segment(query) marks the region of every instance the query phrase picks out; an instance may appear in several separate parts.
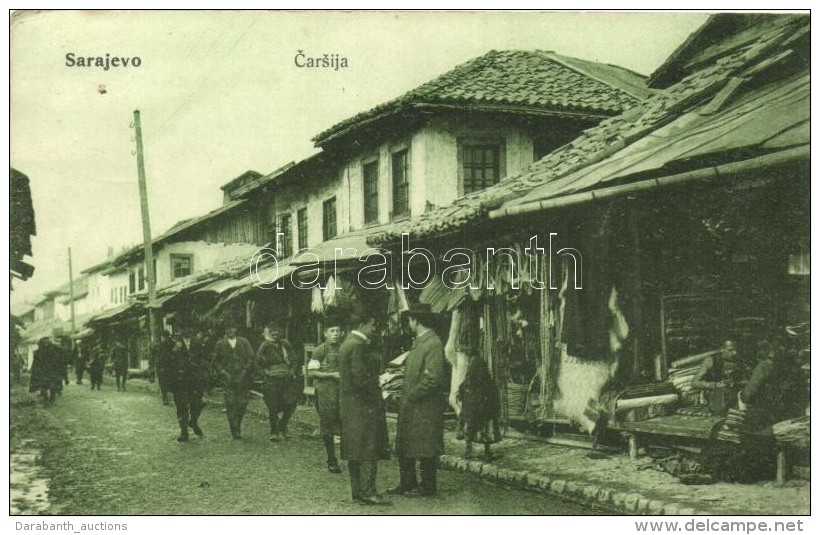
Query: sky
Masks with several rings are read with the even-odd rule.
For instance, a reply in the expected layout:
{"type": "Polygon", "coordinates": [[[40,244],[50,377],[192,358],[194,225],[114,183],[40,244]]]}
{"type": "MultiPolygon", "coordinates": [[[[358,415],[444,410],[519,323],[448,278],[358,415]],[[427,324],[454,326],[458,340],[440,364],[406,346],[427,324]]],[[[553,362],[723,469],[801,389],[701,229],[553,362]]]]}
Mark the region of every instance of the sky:
{"type": "Polygon", "coordinates": [[[541,49],[589,60],[619,65],[648,75],[708,17],[704,13],[517,12],[142,11],[43,11],[19,13],[10,26],[10,165],[30,177],[37,229],[33,242],[34,276],[27,282],[14,281],[11,302],[21,302],[68,281],[67,250],[71,248],[75,273],[105,259],[109,246],[117,252],[142,240],[132,111],[140,109],[152,232],[155,237],[178,221],[206,213],[222,204],[221,186],[250,168],[264,174],[315,153],[311,138],[340,121],[397,96],[491,49],[541,49]],[[139,58],[140,66],[102,68],[67,66],[66,56],[139,58]],[[347,69],[296,67],[295,57],[301,50],[307,57],[336,56],[347,59],[347,69]]]}

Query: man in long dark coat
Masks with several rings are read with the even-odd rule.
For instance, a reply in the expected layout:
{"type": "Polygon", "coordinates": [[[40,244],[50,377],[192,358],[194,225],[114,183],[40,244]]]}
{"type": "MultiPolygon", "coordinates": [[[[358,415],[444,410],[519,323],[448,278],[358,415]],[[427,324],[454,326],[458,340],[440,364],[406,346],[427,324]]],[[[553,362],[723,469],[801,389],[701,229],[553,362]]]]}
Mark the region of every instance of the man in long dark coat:
{"type": "Polygon", "coordinates": [[[438,458],[443,452],[444,411],[445,407],[445,360],[443,344],[432,328],[435,315],[431,313],[429,306],[419,304],[404,313],[411,331],[415,336],[414,342],[405,362],[405,372],[398,416],[396,443],[396,452],[399,458],[400,480],[398,487],[391,489],[389,493],[413,496],[426,496],[435,495],[437,491],[436,475],[438,458]],[[420,464],[420,485],[416,475],[416,461],[420,464]]]}
{"type": "Polygon", "coordinates": [[[249,341],[245,338],[237,336],[237,328],[230,324],[226,329],[225,337],[216,343],[214,349],[214,364],[217,375],[224,388],[224,397],[228,422],[231,434],[234,439],[241,439],[241,424],[246,411],[249,400],[249,394],[255,359],[255,355],[249,341]]]}
{"type": "Polygon", "coordinates": [[[124,391],[126,387],[128,368],[128,350],[118,341],[116,341],[111,351],[111,361],[113,366],[117,388],[118,391],[124,391]]]}
{"type": "Polygon", "coordinates": [[[374,327],[374,320],[372,316],[353,317],[352,324],[356,326],[347,336],[339,349],[338,366],[340,377],[341,449],[341,458],[347,460],[353,499],[363,505],[388,505],[391,503],[376,492],[377,461],[390,458],[385,409],[379,382],[380,362],[378,356],[369,351],[369,339],[374,327]]]}
{"type": "Polygon", "coordinates": [[[209,373],[208,359],[205,349],[195,338],[189,328],[181,328],[180,336],[173,348],[171,362],[169,368],[169,388],[173,392],[180,432],[178,442],[185,442],[189,440],[188,427],[192,429],[195,435],[202,437],[203,433],[198,424],[198,419],[204,406],[202,398],[209,373]]]}
{"type": "Polygon", "coordinates": [[[159,342],[153,345],[151,349],[158,386],[160,390],[162,402],[165,406],[169,404],[168,396],[169,390],[170,364],[175,343],[173,339],[168,331],[163,330],[161,334],[161,338],[159,342]]]}
{"type": "Polygon", "coordinates": [[[61,390],[63,377],[60,368],[62,363],[61,356],[58,349],[47,336],[38,340],[38,348],[34,352],[32,361],[29,392],[35,392],[39,391],[46,405],[54,403],[56,396],[61,390]]]}

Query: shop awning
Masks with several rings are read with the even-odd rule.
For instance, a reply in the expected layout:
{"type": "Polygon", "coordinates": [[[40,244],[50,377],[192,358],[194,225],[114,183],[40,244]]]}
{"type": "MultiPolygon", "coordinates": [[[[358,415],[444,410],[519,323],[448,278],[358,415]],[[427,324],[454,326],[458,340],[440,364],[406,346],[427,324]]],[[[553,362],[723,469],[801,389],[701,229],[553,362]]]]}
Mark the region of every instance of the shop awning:
{"type": "MultiPolygon", "coordinates": [[[[231,293],[221,299],[217,306],[218,307],[227,302],[256,289],[271,289],[278,285],[277,283],[286,277],[288,277],[299,267],[291,264],[273,264],[259,269],[255,272],[239,280],[235,290],[231,293]]],[[[281,285],[284,286],[284,281],[281,285]]]]}
{"type": "Polygon", "coordinates": [[[135,311],[139,308],[142,308],[142,304],[136,301],[132,301],[123,305],[104,311],[92,317],[88,322],[89,325],[97,323],[109,323],[118,321],[131,312],[135,311]]]}
{"type": "Polygon", "coordinates": [[[345,235],[321,243],[302,252],[295,254],[290,261],[290,264],[301,265],[321,263],[358,261],[373,253],[390,254],[386,251],[369,245],[366,238],[377,233],[379,227],[345,235]]]}
{"type": "Polygon", "coordinates": [[[808,74],[773,88],[769,87],[749,93],[727,108],[714,111],[708,109],[709,103],[679,117],[598,163],[587,166],[562,178],[545,183],[520,198],[505,203],[496,213],[515,212],[513,207],[613,185],[623,178],[669,175],[689,169],[742,160],[809,144],[809,107],[810,87],[808,74]]]}
{"type": "Polygon", "coordinates": [[[229,278],[227,279],[220,279],[205,286],[197,289],[192,292],[194,294],[199,294],[210,293],[221,294],[230,290],[243,286],[243,279],[229,278]]]}

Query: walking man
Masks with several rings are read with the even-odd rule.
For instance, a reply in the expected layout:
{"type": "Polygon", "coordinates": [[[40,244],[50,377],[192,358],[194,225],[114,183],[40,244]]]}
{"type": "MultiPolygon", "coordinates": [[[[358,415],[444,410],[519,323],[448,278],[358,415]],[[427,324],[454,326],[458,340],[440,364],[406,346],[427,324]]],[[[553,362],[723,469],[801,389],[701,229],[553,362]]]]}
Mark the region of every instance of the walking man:
{"type": "Polygon", "coordinates": [[[234,439],[241,439],[241,424],[246,411],[249,400],[249,391],[252,378],[255,356],[249,341],[245,338],[237,336],[237,328],[233,325],[227,325],[225,333],[225,337],[217,342],[214,349],[214,363],[216,374],[224,388],[224,397],[227,417],[231,434],[234,439]]]}
{"type": "Polygon", "coordinates": [[[263,398],[269,413],[270,435],[270,440],[275,442],[287,437],[287,425],[296,408],[298,401],[293,385],[299,375],[297,371],[300,367],[296,356],[289,342],[281,337],[281,330],[275,323],[265,327],[263,332],[264,340],[257,351],[257,364],[264,374],[263,383],[263,398]]]}
{"type": "Polygon", "coordinates": [[[174,346],[174,342],[169,332],[164,330],[161,332],[161,340],[152,347],[152,353],[158,386],[160,390],[162,402],[165,406],[169,404],[168,396],[169,390],[170,365],[174,346]]]}
{"type": "Polygon", "coordinates": [[[118,391],[124,391],[127,378],[128,366],[128,352],[126,348],[122,346],[121,342],[116,341],[111,351],[111,359],[113,367],[118,391]]]}
{"type": "Polygon", "coordinates": [[[376,492],[377,461],[390,459],[385,409],[378,380],[380,369],[379,357],[370,351],[368,346],[374,326],[373,316],[365,315],[353,316],[351,324],[356,327],[349,333],[339,349],[338,360],[340,379],[341,439],[341,458],[348,461],[352,496],[354,500],[363,505],[392,505],[389,501],[376,492]]]}
{"type": "Polygon", "coordinates": [[[198,424],[198,419],[204,406],[202,398],[206,379],[208,372],[207,357],[203,346],[195,339],[189,327],[182,327],[180,331],[180,337],[173,348],[170,369],[170,382],[169,387],[173,394],[180,431],[179,442],[185,442],[189,440],[188,427],[192,429],[195,435],[202,437],[203,433],[198,424]]]}
{"type": "Polygon", "coordinates": [[[79,339],[74,342],[74,351],[73,349],[75,375],[76,379],[76,384],[79,385],[83,384],[83,378],[86,366],[86,351],[79,339]]]}
{"type": "Polygon", "coordinates": [[[405,313],[410,331],[415,335],[413,345],[405,362],[405,373],[397,423],[396,452],[399,458],[400,481],[398,486],[387,492],[409,496],[431,496],[437,493],[436,475],[438,458],[443,452],[445,373],[445,360],[443,344],[432,328],[435,318],[428,304],[415,304],[405,313]],[[419,484],[416,473],[417,460],[421,479],[419,484]]]}
{"type": "Polygon", "coordinates": [[[340,321],[328,317],[325,323],[325,328],[324,332],[325,342],[316,348],[308,365],[308,375],[315,380],[316,406],[320,423],[320,430],[327,456],[327,468],[330,473],[342,473],[335,454],[334,437],[340,435],[340,414],[338,356],[342,331],[340,321]]]}

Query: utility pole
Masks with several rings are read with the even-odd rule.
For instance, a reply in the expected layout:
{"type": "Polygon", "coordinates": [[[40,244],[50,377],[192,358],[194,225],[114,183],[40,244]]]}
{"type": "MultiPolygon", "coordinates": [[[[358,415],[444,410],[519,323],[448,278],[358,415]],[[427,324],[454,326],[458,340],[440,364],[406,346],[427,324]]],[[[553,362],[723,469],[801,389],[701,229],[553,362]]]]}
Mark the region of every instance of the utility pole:
{"type": "Polygon", "coordinates": [[[158,311],[155,301],[155,291],[156,277],[154,266],[150,222],[143,152],[142,136],[139,110],[134,110],[134,127],[135,131],[137,164],[140,196],[144,246],[145,274],[148,296],[149,335],[151,344],[157,343],[159,339],[159,322],[158,311]]]}
{"type": "Polygon", "coordinates": [[[71,335],[72,341],[76,332],[75,317],[74,294],[73,274],[72,261],[72,251],[70,246],[68,249],[68,260],[69,278],[70,306],[71,328],[71,335]]]}

